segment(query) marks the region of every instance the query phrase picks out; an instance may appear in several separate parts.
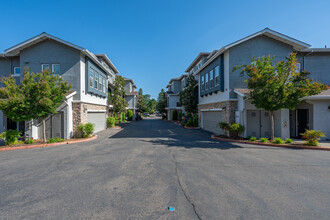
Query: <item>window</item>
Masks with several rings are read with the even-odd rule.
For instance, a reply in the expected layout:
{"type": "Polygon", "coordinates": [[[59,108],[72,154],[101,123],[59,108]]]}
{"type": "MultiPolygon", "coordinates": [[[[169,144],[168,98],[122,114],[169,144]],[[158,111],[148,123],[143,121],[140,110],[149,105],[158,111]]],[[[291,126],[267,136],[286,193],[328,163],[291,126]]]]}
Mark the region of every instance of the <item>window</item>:
{"type": "Polygon", "coordinates": [[[204,84],[205,80],[205,76],[204,74],[201,78],[201,88],[203,92],[205,89],[204,84]]]}
{"type": "Polygon", "coordinates": [[[99,75],[99,91],[102,91],[103,86],[102,83],[103,82],[102,77],[103,76],[99,75]]]}
{"type": "Polygon", "coordinates": [[[41,70],[42,72],[47,69],[51,69],[49,68],[49,64],[41,64],[41,70]]]}
{"type": "Polygon", "coordinates": [[[106,81],[107,80],[103,79],[103,93],[107,92],[106,91],[106,81]]]}
{"type": "Polygon", "coordinates": [[[94,71],[94,81],[95,79],[94,84],[94,88],[97,89],[98,87],[98,73],[94,71]]]}
{"type": "Polygon", "coordinates": [[[214,72],[212,69],[209,74],[210,74],[210,88],[212,88],[214,84],[213,82],[214,80],[213,81],[214,77],[214,72]]]}
{"type": "Polygon", "coordinates": [[[91,85],[89,85],[92,89],[93,87],[94,80],[93,75],[93,71],[91,68],[89,71],[89,84],[91,85]]]}
{"type": "Polygon", "coordinates": [[[57,75],[60,75],[60,64],[53,64],[52,67],[52,72],[57,75]]]}
{"type": "Polygon", "coordinates": [[[297,66],[296,74],[297,73],[301,71],[301,65],[298,61],[297,66]]]}
{"type": "Polygon", "coordinates": [[[12,75],[16,76],[20,76],[20,67],[14,67],[14,74],[12,75]]]}
{"type": "Polygon", "coordinates": [[[220,66],[216,66],[215,69],[215,84],[217,87],[220,83],[219,67],[220,66]]]}
{"type": "Polygon", "coordinates": [[[209,87],[208,88],[209,84],[208,81],[209,83],[209,73],[210,72],[206,73],[205,78],[205,89],[206,91],[209,87]]]}

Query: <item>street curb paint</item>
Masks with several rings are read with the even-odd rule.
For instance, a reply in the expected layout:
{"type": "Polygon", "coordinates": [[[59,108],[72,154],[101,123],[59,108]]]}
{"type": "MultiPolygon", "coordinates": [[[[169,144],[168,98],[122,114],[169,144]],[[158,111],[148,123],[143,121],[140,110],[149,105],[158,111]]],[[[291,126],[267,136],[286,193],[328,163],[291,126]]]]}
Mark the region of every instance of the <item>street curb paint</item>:
{"type": "Polygon", "coordinates": [[[14,150],[27,149],[40,148],[53,146],[60,145],[70,144],[77,143],[86,142],[97,139],[99,137],[96,135],[94,136],[86,139],[73,141],[63,142],[47,144],[42,144],[30,146],[12,147],[4,148],[0,148],[0,151],[9,151],[14,150]]]}
{"type": "Polygon", "coordinates": [[[246,144],[259,145],[263,146],[278,147],[296,149],[300,149],[317,150],[330,151],[330,148],[326,147],[315,147],[299,145],[298,146],[294,145],[289,145],[273,144],[271,143],[267,144],[255,142],[253,142],[246,140],[240,140],[228,139],[217,137],[213,134],[212,136],[211,134],[211,138],[217,140],[228,142],[232,142],[246,144]]]}

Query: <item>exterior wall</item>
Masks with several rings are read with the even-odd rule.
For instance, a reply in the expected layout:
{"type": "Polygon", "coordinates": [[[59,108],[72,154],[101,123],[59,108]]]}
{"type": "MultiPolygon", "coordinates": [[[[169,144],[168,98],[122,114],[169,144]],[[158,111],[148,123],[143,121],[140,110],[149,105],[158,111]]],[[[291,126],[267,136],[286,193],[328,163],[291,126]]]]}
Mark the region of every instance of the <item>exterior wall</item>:
{"type": "Polygon", "coordinates": [[[170,91],[173,91],[175,94],[180,92],[181,90],[181,82],[177,80],[176,80],[172,82],[173,90],[170,91]]]}
{"type": "Polygon", "coordinates": [[[106,113],[106,118],[108,117],[107,112],[107,108],[106,106],[91,104],[79,102],[73,102],[72,105],[72,117],[73,121],[72,125],[73,129],[72,128],[73,134],[73,136],[77,136],[79,134],[78,129],[79,124],[83,123],[83,124],[87,123],[87,112],[91,110],[101,111],[105,111],[106,113]]]}
{"type": "Polygon", "coordinates": [[[235,122],[235,113],[237,109],[237,101],[233,100],[229,101],[227,101],[217,102],[205,104],[199,104],[198,108],[199,120],[199,125],[201,125],[201,110],[210,109],[223,109],[222,112],[222,121],[224,122],[231,123],[235,122]]]}
{"type": "Polygon", "coordinates": [[[50,68],[52,64],[60,64],[60,74],[64,81],[68,81],[71,85],[72,89],[70,89],[78,92],[73,99],[80,99],[80,94],[78,91],[80,91],[80,79],[79,75],[80,71],[80,51],[74,49],[70,47],[64,45],[52,40],[44,40],[44,41],[22,50],[20,54],[21,80],[24,72],[24,68],[28,67],[31,72],[41,72],[41,64],[50,64],[50,68]]]}
{"type": "Polygon", "coordinates": [[[230,75],[229,73],[230,79],[229,78],[230,97],[233,98],[237,96],[233,93],[234,88],[247,88],[247,84],[243,81],[248,78],[246,76],[242,77],[239,70],[232,72],[233,68],[237,65],[250,64],[253,57],[271,56],[275,56],[274,63],[281,60],[285,60],[288,55],[293,52],[293,49],[288,45],[280,42],[268,37],[264,36],[261,36],[254,38],[247,41],[231,48],[230,49],[230,54],[229,67],[230,75]]]}
{"type": "Polygon", "coordinates": [[[131,109],[135,108],[134,101],[134,95],[127,95],[125,98],[128,103],[128,107],[126,108],[131,109]]]}
{"type": "Polygon", "coordinates": [[[177,103],[179,102],[179,96],[177,95],[170,95],[168,101],[168,106],[166,107],[174,108],[172,107],[177,107],[177,103]]]}
{"type": "Polygon", "coordinates": [[[132,92],[133,88],[132,87],[132,83],[130,81],[126,81],[125,84],[124,88],[126,93],[127,94],[132,92]]]}
{"type": "Polygon", "coordinates": [[[0,109],[0,133],[1,133],[5,130],[4,123],[4,115],[2,111],[0,109]]]}
{"type": "Polygon", "coordinates": [[[320,82],[325,84],[330,85],[330,53],[326,53],[322,52],[324,53],[305,53],[303,54],[301,53],[297,55],[299,61],[301,65],[301,69],[303,69],[310,73],[310,78],[317,82],[320,82]]]}
{"type": "Polygon", "coordinates": [[[325,133],[326,137],[322,137],[321,140],[330,139],[330,110],[329,108],[330,104],[330,100],[310,100],[309,102],[313,104],[313,116],[312,118],[314,119],[312,123],[311,122],[309,123],[313,125],[313,129],[315,130],[319,130],[325,133]]]}

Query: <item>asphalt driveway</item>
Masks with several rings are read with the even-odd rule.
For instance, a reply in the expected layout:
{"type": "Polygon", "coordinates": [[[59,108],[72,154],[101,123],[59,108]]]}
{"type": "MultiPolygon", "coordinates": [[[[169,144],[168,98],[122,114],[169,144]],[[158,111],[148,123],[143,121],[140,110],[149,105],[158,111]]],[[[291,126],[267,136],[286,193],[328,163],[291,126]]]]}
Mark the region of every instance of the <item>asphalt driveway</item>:
{"type": "Polygon", "coordinates": [[[299,150],[226,143],[212,140],[208,132],[197,130],[187,130],[171,123],[155,119],[147,119],[128,125],[122,130],[106,130],[100,133],[98,139],[90,142],[44,148],[0,152],[0,219],[7,219],[329,219],[330,213],[330,152],[307,150],[299,150]],[[167,210],[168,205],[175,207],[175,211],[171,212],[167,210]]]}

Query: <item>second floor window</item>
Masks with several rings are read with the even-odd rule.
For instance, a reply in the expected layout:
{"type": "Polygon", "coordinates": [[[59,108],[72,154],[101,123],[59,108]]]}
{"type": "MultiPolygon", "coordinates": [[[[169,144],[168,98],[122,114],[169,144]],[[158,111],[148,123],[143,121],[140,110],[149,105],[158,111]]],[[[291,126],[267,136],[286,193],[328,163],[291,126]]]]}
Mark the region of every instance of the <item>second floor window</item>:
{"type": "Polygon", "coordinates": [[[60,75],[60,64],[53,64],[52,67],[52,72],[56,75],[60,75]]]}
{"type": "Polygon", "coordinates": [[[103,93],[107,92],[105,91],[106,85],[106,81],[107,80],[103,79],[103,93]]]}
{"type": "Polygon", "coordinates": [[[216,66],[215,69],[215,84],[217,87],[220,83],[219,67],[220,66],[216,66]]]}
{"type": "Polygon", "coordinates": [[[203,79],[205,79],[205,75],[204,74],[201,78],[201,90],[204,91],[205,87],[204,89],[204,84],[205,80],[203,79]]]}
{"type": "Polygon", "coordinates": [[[49,64],[41,64],[41,70],[42,72],[46,70],[47,69],[49,69],[49,64]]]}
{"type": "Polygon", "coordinates": [[[208,88],[209,84],[209,72],[205,74],[205,89],[206,91],[209,87],[208,88]]]}
{"type": "Polygon", "coordinates": [[[98,87],[98,73],[96,72],[94,72],[94,81],[95,79],[94,84],[94,88],[97,89],[98,87]]]}
{"type": "Polygon", "coordinates": [[[103,85],[102,86],[103,81],[102,77],[103,76],[99,75],[99,91],[102,91],[103,85]]]}
{"type": "Polygon", "coordinates": [[[89,71],[89,85],[92,89],[93,87],[94,79],[93,75],[93,71],[91,68],[89,71]]]}
{"type": "Polygon", "coordinates": [[[214,79],[213,81],[214,77],[214,72],[212,69],[209,73],[210,75],[210,88],[212,88],[214,84],[214,79]]]}
{"type": "Polygon", "coordinates": [[[20,67],[14,67],[14,72],[13,76],[20,76],[20,67]]]}

